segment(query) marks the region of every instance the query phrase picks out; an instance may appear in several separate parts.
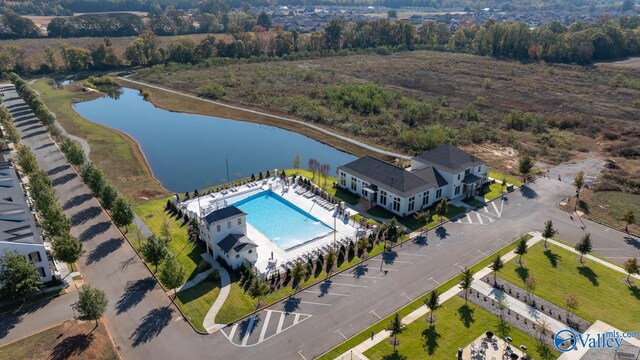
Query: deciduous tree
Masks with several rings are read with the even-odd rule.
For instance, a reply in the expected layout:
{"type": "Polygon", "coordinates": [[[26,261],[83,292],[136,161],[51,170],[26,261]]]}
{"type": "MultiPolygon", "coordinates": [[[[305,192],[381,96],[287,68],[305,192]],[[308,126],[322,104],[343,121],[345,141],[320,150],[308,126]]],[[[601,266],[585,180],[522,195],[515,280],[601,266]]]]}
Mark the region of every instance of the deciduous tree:
{"type": "Polygon", "coordinates": [[[97,328],[98,324],[98,320],[104,315],[108,304],[108,300],[103,290],[101,290],[87,285],[82,287],[78,294],[78,300],[76,304],[76,308],[80,314],[80,319],[85,320],[94,320],[97,328]]]}
{"type": "Polygon", "coordinates": [[[2,285],[0,292],[6,299],[19,299],[24,300],[27,296],[36,291],[41,289],[42,285],[41,277],[33,263],[26,260],[25,256],[14,250],[8,250],[0,259],[0,282],[2,285]]]}

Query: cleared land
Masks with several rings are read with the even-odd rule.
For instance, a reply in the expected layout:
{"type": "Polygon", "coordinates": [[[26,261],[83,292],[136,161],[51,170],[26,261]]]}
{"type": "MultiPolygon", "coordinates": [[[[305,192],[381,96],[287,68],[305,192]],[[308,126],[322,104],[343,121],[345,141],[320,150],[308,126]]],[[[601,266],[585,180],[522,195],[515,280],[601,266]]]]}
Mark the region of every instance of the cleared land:
{"type": "Polygon", "coordinates": [[[29,360],[52,359],[68,359],[116,360],[120,358],[109,335],[103,322],[99,321],[99,326],[95,328],[95,322],[78,322],[73,319],[58,326],[46,330],[0,348],[0,359],[20,359],[29,360]]]}
{"type": "MultiPolygon", "coordinates": [[[[535,358],[543,358],[537,351],[538,341],[505,322],[501,323],[499,318],[471,303],[465,304],[464,298],[454,297],[443,303],[441,308],[434,313],[434,318],[436,322],[432,325],[424,319],[419,319],[408,325],[398,337],[400,344],[397,348],[399,356],[393,356],[393,346],[388,342],[381,342],[363,354],[370,359],[449,359],[454,357],[458,349],[465,347],[486,331],[491,331],[503,338],[509,336],[513,338],[513,344],[517,346],[522,344],[528,347],[535,358]]],[[[429,319],[429,314],[425,317],[429,319]]]]}
{"type": "MultiPolygon", "coordinates": [[[[608,224],[620,230],[624,231],[626,223],[623,220],[623,216],[628,210],[632,210],[635,215],[635,222],[628,226],[629,232],[633,234],[640,234],[640,195],[610,191],[593,192],[593,191],[586,190],[581,193],[580,202],[578,209],[584,212],[586,218],[599,222],[608,224]]],[[[574,211],[576,198],[573,196],[563,209],[570,211],[574,211]]]]}
{"type": "Polygon", "coordinates": [[[632,285],[625,282],[627,275],[616,271],[595,262],[587,260],[582,264],[578,261],[579,255],[551,245],[547,251],[540,243],[529,249],[528,253],[523,256],[524,266],[520,267],[516,262],[517,258],[509,262],[499,274],[504,279],[519,286],[524,287],[524,280],[529,276],[534,276],[538,282],[534,294],[551,302],[562,308],[566,308],[566,298],[568,293],[575,293],[579,304],[575,310],[575,314],[591,322],[599,319],[624,331],[630,331],[640,323],[640,314],[637,310],[640,306],[640,289],[636,281],[632,281],[632,285]]]}

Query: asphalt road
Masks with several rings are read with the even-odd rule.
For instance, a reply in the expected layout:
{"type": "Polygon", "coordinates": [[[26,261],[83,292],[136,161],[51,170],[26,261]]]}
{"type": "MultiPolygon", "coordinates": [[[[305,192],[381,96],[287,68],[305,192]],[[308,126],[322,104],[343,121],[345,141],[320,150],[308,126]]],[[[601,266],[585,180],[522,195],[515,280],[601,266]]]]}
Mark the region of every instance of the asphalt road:
{"type": "MultiPolygon", "coordinates": [[[[353,271],[332,277],[330,282],[319,284],[287,301],[277,303],[260,312],[256,318],[230,325],[218,333],[207,336],[198,335],[179,316],[162,290],[150,280],[150,274],[78,177],[68,165],[60,152],[14,91],[5,89],[5,104],[13,113],[24,142],[31,147],[44,170],[50,172],[64,209],[73,221],[72,233],[83,241],[86,252],[80,263],[80,271],[90,284],[105,290],[110,301],[105,321],[125,359],[174,359],[178,358],[239,359],[311,359],[336,345],[446,280],[522,234],[534,230],[542,230],[545,220],[552,219],[562,239],[575,244],[585,232],[590,232],[597,252],[620,263],[630,256],[640,256],[640,241],[595,223],[573,219],[556,207],[557,203],[574,191],[570,185],[556,180],[539,179],[529,187],[511,193],[503,204],[499,199],[496,207],[501,211],[486,215],[493,220],[485,223],[449,223],[427,235],[426,243],[408,243],[390,253],[367,260],[359,273],[353,271]]],[[[48,312],[43,311],[41,316],[21,315],[16,318],[14,328],[27,333],[24,328],[45,328],[41,324],[50,322],[48,312]]],[[[14,333],[2,317],[0,326],[8,334],[14,333]]]]}

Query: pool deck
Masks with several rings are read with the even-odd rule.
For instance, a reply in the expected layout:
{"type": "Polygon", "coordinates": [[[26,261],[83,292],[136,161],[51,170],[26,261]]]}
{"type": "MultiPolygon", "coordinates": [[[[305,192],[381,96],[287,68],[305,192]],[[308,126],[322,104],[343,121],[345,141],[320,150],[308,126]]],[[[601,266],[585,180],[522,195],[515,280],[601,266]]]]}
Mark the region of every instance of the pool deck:
{"type": "MultiPolygon", "coordinates": [[[[198,199],[192,199],[184,203],[189,211],[197,213],[199,205],[204,209],[209,203],[214,209],[216,205],[223,206],[226,202],[230,204],[248,197],[262,191],[270,190],[319,220],[333,229],[335,219],[335,240],[339,242],[347,238],[355,239],[356,235],[363,233],[359,226],[347,217],[340,217],[337,213],[338,206],[329,204],[320,197],[314,195],[297,184],[286,187],[279,178],[271,177],[271,178],[236,187],[232,190],[209,194],[198,199]]],[[[334,244],[334,231],[296,246],[287,250],[282,249],[248,222],[247,227],[247,236],[258,245],[257,251],[258,259],[255,265],[261,274],[268,274],[275,269],[283,269],[286,264],[294,261],[299,257],[306,257],[319,249],[334,244]]],[[[347,209],[352,216],[355,212],[351,209],[347,209]]]]}

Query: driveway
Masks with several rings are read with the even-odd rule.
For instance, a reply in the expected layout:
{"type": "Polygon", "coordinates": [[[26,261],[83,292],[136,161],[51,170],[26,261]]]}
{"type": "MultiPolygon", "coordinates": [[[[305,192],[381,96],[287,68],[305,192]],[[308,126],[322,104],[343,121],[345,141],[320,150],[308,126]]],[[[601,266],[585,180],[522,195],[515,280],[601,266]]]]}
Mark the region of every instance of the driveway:
{"type": "MultiPolygon", "coordinates": [[[[124,359],[186,359],[201,358],[230,359],[311,359],[326,351],[456,274],[517,237],[532,230],[542,231],[545,220],[552,219],[562,239],[575,244],[586,231],[591,232],[594,249],[611,249],[599,253],[621,263],[624,257],[640,256],[640,242],[621,233],[588,221],[570,220],[569,215],[556,207],[558,202],[575,191],[570,185],[556,180],[540,179],[530,186],[511,193],[499,208],[500,216],[491,216],[493,222],[452,222],[428,233],[426,242],[411,242],[364,262],[362,267],[332,277],[330,281],[316,285],[289,299],[276,303],[253,317],[236,324],[231,324],[214,335],[206,336],[197,335],[179,316],[164,293],[152,280],[148,271],[77,176],[48,136],[29,112],[16,117],[16,125],[23,131],[23,141],[31,147],[43,168],[50,172],[66,214],[75,221],[71,232],[83,241],[86,252],[79,264],[81,272],[90,284],[105,290],[110,301],[105,320],[124,359]]],[[[13,113],[27,109],[13,90],[5,90],[5,103],[13,113]]]]}

